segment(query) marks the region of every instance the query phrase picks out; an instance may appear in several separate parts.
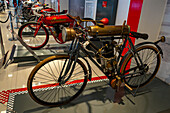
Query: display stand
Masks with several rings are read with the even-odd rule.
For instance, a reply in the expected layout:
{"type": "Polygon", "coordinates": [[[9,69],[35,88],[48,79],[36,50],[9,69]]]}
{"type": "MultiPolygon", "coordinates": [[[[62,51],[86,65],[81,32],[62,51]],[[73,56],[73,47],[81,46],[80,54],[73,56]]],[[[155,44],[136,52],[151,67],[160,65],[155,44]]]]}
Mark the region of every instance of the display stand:
{"type": "MultiPolygon", "coordinates": [[[[5,68],[14,61],[14,57],[13,59],[16,49],[16,45],[13,45],[11,49],[12,50],[10,50],[5,53],[5,49],[4,48],[2,35],[1,31],[1,27],[0,29],[0,44],[2,56],[2,59],[0,59],[0,68],[4,66],[4,68],[5,68]]],[[[15,32],[13,28],[12,15],[10,10],[9,13],[7,20],[5,22],[1,22],[4,23],[8,21],[8,18],[10,18],[10,22],[11,30],[8,31],[11,31],[12,35],[12,38],[8,40],[13,41],[17,39],[25,48],[26,48],[28,52],[32,54],[32,56],[37,60],[35,61],[40,62],[40,59],[31,48],[27,46],[27,45],[15,32]],[[14,38],[14,36],[15,34],[17,38],[14,38]]],[[[9,24],[7,27],[8,30],[9,26],[9,24]]]]}
{"type": "MultiPolygon", "coordinates": [[[[139,87],[140,83],[136,89],[132,89],[126,86],[124,87],[125,89],[125,96],[131,103],[135,105],[135,103],[126,95],[130,94],[134,97],[138,96],[151,92],[151,90],[140,91],[140,89],[139,91],[140,85],[139,87]]],[[[144,76],[143,75],[143,77],[144,77],[144,76]]]]}
{"type": "MultiPolygon", "coordinates": [[[[66,52],[68,49],[70,44],[50,44],[50,45],[43,48],[39,50],[34,50],[34,52],[38,57],[41,61],[42,60],[48,57],[55,55],[65,55],[68,53],[66,52]]],[[[32,61],[37,61],[37,59],[35,59],[35,58],[27,49],[20,45],[16,45],[16,50],[14,56],[14,61],[12,62],[17,63],[28,62],[28,63],[32,61]]]]}
{"type": "MultiPolygon", "coordinates": [[[[19,28],[18,25],[19,20],[18,22],[18,16],[16,16],[16,27],[13,28],[18,29],[19,28]]],[[[18,5],[15,9],[15,15],[17,15],[18,5]]]]}
{"type": "Polygon", "coordinates": [[[16,48],[16,45],[13,45],[11,49],[9,50],[5,60],[4,67],[4,69],[6,69],[8,65],[12,63],[14,59],[13,59],[16,48]]]}
{"type": "Polygon", "coordinates": [[[16,34],[17,38],[24,47],[30,52],[37,61],[38,62],[40,62],[40,59],[31,48],[27,46],[27,45],[14,31],[14,34],[16,34]]]}
{"type": "Polygon", "coordinates": [[[9,38],[9,41],[16,41],[17,40],[14,36],[14,29],[13,25],[12,14],[10,10],[9,12],[10,24],[12,32],[12,38],[9,38]]]}

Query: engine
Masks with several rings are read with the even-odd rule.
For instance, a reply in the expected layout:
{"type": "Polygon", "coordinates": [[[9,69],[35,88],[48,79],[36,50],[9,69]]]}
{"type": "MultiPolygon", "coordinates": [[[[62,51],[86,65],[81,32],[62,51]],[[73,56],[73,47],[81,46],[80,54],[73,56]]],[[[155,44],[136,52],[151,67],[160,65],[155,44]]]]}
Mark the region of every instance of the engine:
{"type": "Polygon", "coordinates": [[[110,73],[114,72],[114,71],[116,68],[117,61],[116,60],[117,56],[116,58],[116,52],[117,42],[115,41],[110,41],[112,42],[109,41],[105,41],[107,42],[103,42],[103,46],[104,45],[101,49],[99,49],[96,55],[96,60],[97,58],[98,63],[100,63],[102,68],[103,68],[104,72],[110,73]]]}

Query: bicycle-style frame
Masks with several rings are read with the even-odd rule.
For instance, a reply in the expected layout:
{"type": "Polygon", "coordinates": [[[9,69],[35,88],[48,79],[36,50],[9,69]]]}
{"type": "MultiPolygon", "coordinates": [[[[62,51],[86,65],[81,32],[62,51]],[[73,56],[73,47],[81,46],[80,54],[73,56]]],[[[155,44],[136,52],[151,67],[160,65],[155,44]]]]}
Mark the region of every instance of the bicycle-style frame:
{"type": "MultiPolygon", "coordinates": [[[[121,69],[124,61],[125,60],[127,55],[131,53],[136,56],[135,57],[136,63],[142,67],[143,67],[143,65],[142,61],[137,53],[137,55],[134,54],[136,54],[136,50],[129,36],[127,36],[124,38],[124,42],[123,44],[117,60],[119,63],[119,61],[121,62],[117,65],[118,70],[116,75],[117,75],[121,78],[123,78],[129,76],[130,74],[125,75],[121,75],[124,73],[121,73],[121,69]],[[121,56],[125,47],[126,43],[128,43],[128,41],[130,46],[129,50],[123,57],[121,56]],[[138,59],[140,60],[137,60],[138,59]]],[[[73,56],[75,61],[80,57],[83,58],[83,56],[79,54],[80,49],[85,55],[85,57],[88,57],[102,72],[106,75],[109,80],[111,76],[109,76],[110,74],[104,72],[100,65],[99,65],[89,53],[86,49],[84,49],[82,45],[80,43],[78,38],[76,38],[76,39],[72,41],[69,51],[71,52],[69,53],[68,53],[70,57],[68,65],[64,64],[63,68],[66,66],[67,66],[66,70],[64,74],[65,76],[70,69],[71,61],[71,59],[73,56]]],[[[75,62],[74,63],[72,67],[71,72],[74,72],[73,71],[75,67],[75,62]]],[[[66,83],[69,78],[70,78],[72,74],[73,73],[70,73],[69,77],[65,80],[66,83]]],[[[91,67],[89,67],[89,63],[85,60],[88,65],[89,70],[91,70],[91,67]]],[[[89,74],[89,80],[90,78],[90,81],[92,76],[90,72],[89,74]]],[[[60,73],[60,75],[59,79],[61,79],[64,77],[61,77],[62,73],[60,73]]],[[[118,39],[122,39],[122,37],[117,37],[118,39]]],[[[97,51],[98,51],[97,47],[96,50],[97,51]]],[[[92,42],[89,43],[93,44],[92,42]]],[[[63,69],[62,70],[61,72],[63,72],[63,69]]]]}
{"type": "Polygon", "coordinates": [[[58,15],[54,17],[49,17],[49,20],[46,20],[46,16],[47,17],[46,15],[45,17],[46,13],[43,13],[39,18],[37,21],[37,25],[35,31],[34,36],[36,36],[41,26],[43,26],[43,24],[47,25],[44,27],[47,27],[50,31],[52,35],[56,41],[56,42],[60,44],[64,43],[60,41],[57,39],[57,36],[56,38],[52,30],[54,24],[57,24],[55,23],[50,22],[53,21],[60,20],[56,23],[61,23],[62,25],[63,21],[63,20],[68,23],[72,23],[70,25],[70,27],[73,27],[74,20],[68,17],[66,16],[68,15],[64,15],[64,17],[62,20],[61,17],[57,17],[59,18],[56,17],[61,15],[58,15]],[[64,19],[68,18],[67,19],[67,20],[64,19]]]}

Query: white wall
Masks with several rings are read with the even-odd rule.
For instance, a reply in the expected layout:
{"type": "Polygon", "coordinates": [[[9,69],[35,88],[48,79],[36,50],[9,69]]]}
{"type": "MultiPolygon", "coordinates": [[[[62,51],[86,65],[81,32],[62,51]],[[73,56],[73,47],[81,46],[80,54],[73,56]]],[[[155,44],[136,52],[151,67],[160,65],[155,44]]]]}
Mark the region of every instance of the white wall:
{"type": "Polygon", "coordinates": [[[69,10],[69,0],[60,0],[60,11],[65,10],[69,10]]]}
{"type": "Polygon", "coordinates": [[[127,20],[129,10],[130,0],[119,0],[118,2],[117,13],[116,20],[115,24],[118,25],[119,25],[123,24],[124,20],[127,20]]]}
{"type": "MultiPolygon", "coordinates": [[[[67,10],[69,9],[69,0],[60,0],[60,11],[67,10]]],[[[49,5],[51,7],[52,5],[53,9],[55,7],[55,10],[58,11],[58,2],[57,1],[59,0],[45,0],[45,3],[49,5]],[[55,6],[54,5],[55,3],[55,6]]],[[[43,0],[39,0],[42,1],[43,3],[43,0]]]]}
{"type": "Polygon", "coordinates": [[[160,78],[167,83],[170,84],[170,0],[168,0],[166,8],[165,13],[161,27],[160,34],[158,35],[162,36],[162,35],[166,37],[166,41],[165,43],[161,43],[160,45],[163,51],[163,57],[159,73],[158,74],[159,78],[160,78]]]}
{"type": "Polygon", "coordinates": [[[153,41],[157,39],[158,39],[159,33],[163,18],[166,5],[167,1],[168,0],[144,0],[143,3],[141,14],[141,15],[138,28],[138,32],[143,32],[148,33],[149,37],[148,41],[153,41]]]}
{"type": "MultiPolygon", "coordinates": [[[[161,27],[165,12],[167,1],[168,0],[144,0],[140,19],[139,23],[138,32],[143,32],[148,34],[149,35],[149,39],[146,41],[154,41],[158,39],[161,27]]],[[[169,75],[166,73],[170,73],[170,63],[169,64],[166,62],[164,60],[165,57],[164,57],[161,62],[161,65],[157,75],[156,76],[162,80],[170,84],[170,74],[169,75]]],[[[141,39],[142,40],[137,40],[136,43],[139,43],[141,41],[145,41],[141,39]]],[[[164,49],[165,48],[161,47],[163,50],[164,51],[164,49]]],[[[164,56],[166,55],[165,52],[164,52],[164,56]]]]}
{"type": "MultiPolygon", "coordinates": [[[[151,40],[152,41],[157,39],[159,35],[159,30],[160,32],[161,25],[163,18],[166,5],[167,1],[168,0],[144,0],[143,3],[142,12],[141,10],[141,15],[139,23],[138,30],[140,32],[144,32],[149,34],[149,40],[151,40]]],[[[116,25],[123,24],[123,21],[126,20],[127,20],[129,10],[130,0],[119,0],[118,5],[116,20],[116,25]]]]}

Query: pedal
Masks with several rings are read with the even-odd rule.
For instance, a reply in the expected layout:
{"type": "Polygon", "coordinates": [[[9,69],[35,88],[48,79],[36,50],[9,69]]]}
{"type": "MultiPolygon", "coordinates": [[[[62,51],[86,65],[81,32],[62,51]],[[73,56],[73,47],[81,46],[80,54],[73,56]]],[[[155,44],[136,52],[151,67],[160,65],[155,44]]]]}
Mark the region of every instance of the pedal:
{"type": "Polygon", "coordinates": [[[113,89],[116,89],[120,87],[122,82],[121,83],[121,78],[117,75],[116,74],[116,78],[111,80],[110,83],[110,84],[113,89]]]}
{"type": "Polygon", "coordinates": [[[125,86],[128,90],[132,91],[133,90],[130,86],[129,87],[126,83],[125,86]]]}

